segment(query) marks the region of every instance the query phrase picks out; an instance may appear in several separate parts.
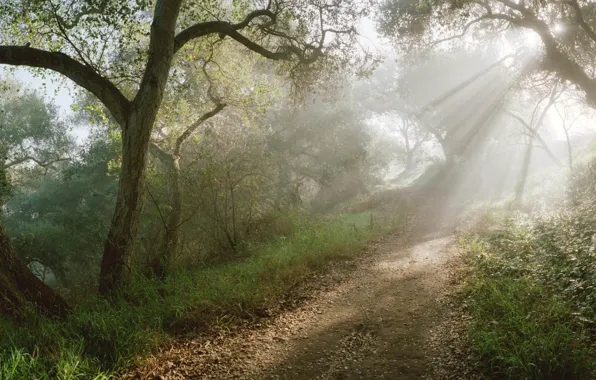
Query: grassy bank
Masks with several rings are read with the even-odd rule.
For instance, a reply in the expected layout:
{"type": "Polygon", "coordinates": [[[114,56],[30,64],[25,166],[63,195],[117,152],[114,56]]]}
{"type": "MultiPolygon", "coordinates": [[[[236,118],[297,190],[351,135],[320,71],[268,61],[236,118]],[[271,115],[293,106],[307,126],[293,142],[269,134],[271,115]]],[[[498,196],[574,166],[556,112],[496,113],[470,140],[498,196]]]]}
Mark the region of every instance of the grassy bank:
{"type": "Polygon", "coordinates": [[[594,353],[596,310],[596,256],[594,250],[594,214],[573,210],[553,217],[531,218],[504,214],[496,218],[485,218],[482,230],[465,233],[461,240],[470,272],[464,292],[466,305],[472,318],[469,334],[471,343],[481,359],[486,374],[492,378],[531,379],[579,379],[594,378],[596,359],[594,353]]]}
{"type": "Polygon", "coordinates": [[[215,324],[233,325],[239,320],[257,317],[276,305],[298,284],[333,260],[349,259],[360,252],[366,241],[405,224],[406,214],[374,213],[371,225],[371,211],[315,219],[304,216],[295,216],[293,231],[289,236],[277,236],[270,241],[254,247],[246,258],[214,266],[184,271],[179,270],[163,284],[138,276],[133,279],[130,291],[114,306],[100,299],[91,299],[78,306],[66,321],[58,322],[33,317],[27,325],[17,326],[7,321],[0,321],[0,379],[106,379],[114,371],[132,364],[137,359],[155,350],[166,341],[182,331],[206,329],[215,324]]]}

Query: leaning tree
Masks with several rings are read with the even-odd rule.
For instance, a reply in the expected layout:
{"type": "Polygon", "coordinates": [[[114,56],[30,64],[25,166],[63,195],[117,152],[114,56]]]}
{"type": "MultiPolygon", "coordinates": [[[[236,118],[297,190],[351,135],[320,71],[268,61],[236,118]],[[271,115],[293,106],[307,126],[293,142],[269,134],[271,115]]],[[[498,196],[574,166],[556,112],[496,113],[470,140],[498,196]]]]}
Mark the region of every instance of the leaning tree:
{"type": "Polygon", "coordinates": [[[315,0],[247,0],[234,2],[165,0],[73,0],[67,1],[7,0],[0,3],[0,64],[37,68],[43,74],[48,70],[61,74],[95,96],[104,105],[121,129],[122,141],[121,173],[115,210],[106,242],[100,270],[99,290],[102,295],[112,295],[123,286],[127,271],[127,259],[134,245],[142,209],[146,162],[152,129],[169,79],[176,76],[177,58],[186,57],[187,49],[199,40],[229,38],[245,47],[247,52],[259,54],[269,59],[285,62],[284,70],[292,75],[308,77],[310,85],[320,84],[312,73],[351,67],[362,63],[354,52],[357,40],[356,24],[369,10],[364,0],[331,1],[315,0]],[[307,72],[303,69],[307,64],[313,69],[307,72]]]}

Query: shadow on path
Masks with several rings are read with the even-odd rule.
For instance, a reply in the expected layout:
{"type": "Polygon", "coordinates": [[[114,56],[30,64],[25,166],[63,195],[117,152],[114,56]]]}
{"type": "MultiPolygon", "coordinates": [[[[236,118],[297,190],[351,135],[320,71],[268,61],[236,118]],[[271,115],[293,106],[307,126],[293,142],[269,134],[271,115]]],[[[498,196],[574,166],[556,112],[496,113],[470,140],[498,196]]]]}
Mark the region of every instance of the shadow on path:
{"type": "Polygon", "coordinates": [[[190,341],[160,359],[157,379],[417,379],[428,378],[431,367],[430,347],[426,343],[432,332],[440,323],[442,312],[441,300],[448,287],[448,276],[443,266],[451,256],[454,248],[452,228],[442,222],[438,212],[429,205],[410,226],[409,233],[387,236],[369,246],[369,251],[341,281],[328,286],[315,297],[296,309],[284,313],[257,327],[211,341],[190,341]]]}

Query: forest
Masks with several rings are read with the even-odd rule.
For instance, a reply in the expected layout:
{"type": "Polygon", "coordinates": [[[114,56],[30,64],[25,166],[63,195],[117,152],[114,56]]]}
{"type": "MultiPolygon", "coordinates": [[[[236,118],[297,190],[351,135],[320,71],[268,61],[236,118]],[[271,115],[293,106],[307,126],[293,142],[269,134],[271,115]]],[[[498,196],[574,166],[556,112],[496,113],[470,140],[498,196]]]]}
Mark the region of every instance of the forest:
{"type": "Polygon", "coordinates": [[[581,0],[1,0],[0,11],[0,379],[596,379],[596,64],[596,2],[581,0]]]}

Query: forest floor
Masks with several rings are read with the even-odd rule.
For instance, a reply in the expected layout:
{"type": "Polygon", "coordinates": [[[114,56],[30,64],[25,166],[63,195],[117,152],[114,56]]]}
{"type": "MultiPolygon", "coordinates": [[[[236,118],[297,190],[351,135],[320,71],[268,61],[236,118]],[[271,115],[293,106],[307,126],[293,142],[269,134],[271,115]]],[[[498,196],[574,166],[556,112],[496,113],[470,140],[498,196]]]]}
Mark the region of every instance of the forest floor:
{"type": "Polygon", "coordinates": [[[357,260],[335,264],[324,274],[319,274],[295,292],[284,309],[232,331],[222,328],[210,333],[176,342],[131,374],[129,378],[146,379],[471,379],[477,378],[466,342],[466,315],[450,300],[458,285],[458,252],[452,227],[440,227],[428,222],[434,217],[432,208],[427,208],[426,215],[420,214],[405,231],[388,235],[370,244],[357,260]]]}

